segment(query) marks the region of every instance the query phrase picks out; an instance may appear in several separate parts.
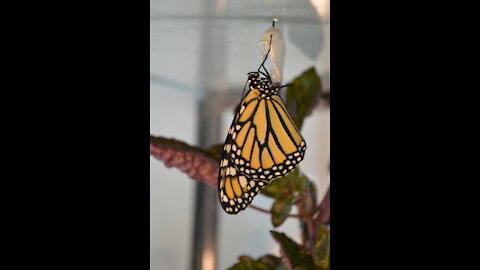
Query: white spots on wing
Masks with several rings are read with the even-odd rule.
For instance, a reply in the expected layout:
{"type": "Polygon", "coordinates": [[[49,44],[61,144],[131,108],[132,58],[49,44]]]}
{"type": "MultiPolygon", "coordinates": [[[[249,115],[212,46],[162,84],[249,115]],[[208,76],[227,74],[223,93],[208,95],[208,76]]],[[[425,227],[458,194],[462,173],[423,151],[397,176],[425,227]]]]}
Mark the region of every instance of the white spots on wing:
{"type": "Polygon", "coordinates": [[[245,176],[239,176],[239,182],[241,186],[241,187],[245,187],[247,184],[247,180],[245,176]]]}

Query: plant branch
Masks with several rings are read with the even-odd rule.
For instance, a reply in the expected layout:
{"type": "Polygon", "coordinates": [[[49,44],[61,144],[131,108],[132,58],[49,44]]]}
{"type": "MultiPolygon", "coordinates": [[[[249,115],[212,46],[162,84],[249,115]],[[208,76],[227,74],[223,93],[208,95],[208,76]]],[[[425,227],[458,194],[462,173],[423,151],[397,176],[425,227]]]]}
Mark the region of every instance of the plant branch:
{"type": "Polygon", "coordinates": [[[192,179],[205,183],[217,189],[217,181],[219,165],[219,162],[215,155],[207,151],[197,147],[191,146],[183,142],[172,139],[161,137],[150,136],[150,154],[157,159],[161,161],[169,168],[173,167],[177,168],[188,175],[192,179]]]}
{"type": "MultiPolygon", "coordinates": [[[[258,211],[269,214],[272,214],[270,210],[268,210],[255,206],[251,204],[252,205],[248,206],[258,211]]],[[[289,214],[288,217],[299,218],[305,218],[309,216],[306,215],[301,215],[293,214],[289,214]]]]}
{"type": "Polygon", "coordinates": [[[316,226],[314,227],[318,227],[319,224],[329,224],[330,222],[330,186],[322,202],[319,206],[317,206],[314,213],[318,212],[318,214],[315,219],[314,222],[316,226]]]}

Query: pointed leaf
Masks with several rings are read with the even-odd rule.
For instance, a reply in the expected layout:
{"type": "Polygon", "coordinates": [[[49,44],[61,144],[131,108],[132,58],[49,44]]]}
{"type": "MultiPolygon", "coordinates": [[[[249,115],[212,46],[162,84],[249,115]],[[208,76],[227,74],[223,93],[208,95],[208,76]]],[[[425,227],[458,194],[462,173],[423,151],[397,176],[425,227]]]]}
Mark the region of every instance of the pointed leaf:
{"type": "Polygon", "coordinates": [[[238,257],[239,261],[252,261],[255,260],[251,257],[247,255],[242,255],[238,257]]]}
{"type": "Polygon", "coordinates": [[[286,105],[294,121],[297,128],[301,129],[303,122],[304,118],[311,113],[313,109],[319,102],[322,96],[321,93],[321,82],[320,78],[316,72],[314,67],[313,67],[306,71],[294,80],[288,88],[286,94],[286,105]]]}
{"type": "Polygon", "coordinates": [[[293,192],[301,189],[303,179],[299,179],[300,175],[299,168],[297,168],[289,174],[283,177],[273,180],[271,183],[261,190],[261,193],[265,196],[278,199],[278,198],[291,197],[293,192]]]}
{"type": "Polygon", "coordinates": [[[299,195],[303,193],[308,184],[308,178],[304,175],[299,173],[299,170],[297,170],[293,171],[297,173],[295,177],[292,182],[293,186],[293,190],[299,194],[299,195]]]}
{"type": "Polygon", "coordinates": [[[329,269],[330,249],[330,234],[328,230],[322,225],[320,225],[314,249],[313,256],[315,264],[323,269],[329,269]]]}
{"type": "Polygon", "coordinates": [[[271,218],[272,223],[274,227],[277,227],[281,225],[288,217],[291,211],[294,197],[288,197],[286,198],[282,198],[278,199],[272,204],[271,213],[272,213],[271,218]]]}
{"type": "Polygon", "coordinates": [[[229,268],[227,269],[230,270],[275,270],[275,267],[272,267],[267,265],[260,262],[252,261],[242,261],[238,263],[237,263],[229,268]]]}
{"type": "Polygon", "coordinates": [[[280,258],[270,254],[267,254],[257,259],[256,261],[262,263],[271,267],[273,267],[277,270],[287,270],[283,265],[280,258]]]}
{"type": "Polygon", "coordinates": [[[283,233],[281,233],[274,231],[270,231],[275,240],[279,243],[283,252],[287,257],[290,263],[293,268],[301,266],[307,269],[316,269],[312,256],[306,253],[306,251],[301,248],[301,246],[296,243],[288,237],[283,233]]]}
{"type": "Polygon", "coordinates": [[[275,198],[282,198],[287,196],[289,192],[290,188],[289,180],[288,175],[287,176],[279,178],[274,180],[262,189],[260,192],[264,195],[268,197],[275,198]]]}

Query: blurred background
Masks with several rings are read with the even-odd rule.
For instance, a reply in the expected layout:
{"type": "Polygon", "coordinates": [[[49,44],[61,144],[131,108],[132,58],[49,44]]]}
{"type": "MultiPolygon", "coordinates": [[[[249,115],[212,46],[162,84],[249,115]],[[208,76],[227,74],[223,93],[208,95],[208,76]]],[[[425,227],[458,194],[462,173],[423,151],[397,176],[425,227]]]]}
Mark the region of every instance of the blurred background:
{"type": "MultiPolygon", "coordinates": [[[[150,129],[151,135],[178,139],[192,145],[207,147],[224,142],[226,134],[233,117],[233,108],[239,101],[246,79],[246,73],[257,69],[262,59],[258,43],[263,32],[269,28],[273,18],[278,18],[277,26],[286,40],[286,53],[283,84],[287,83],[314,65],[321,78],[324,91],[330,91],[330,47],[329,0],[175,0],[150,0],[150,129]]],[[[279,251],[269,232],[273,227],[270,220],[270,215],[248,208],[237,215],[227,215],[221,208],[217,200],[216,190],[190,179],[177,169],[169,169],[161,162],[151,157],[150,174],[150,264],[152,270],[167,269],[226,269],[238,261],[238,256],[245,254],[256,257],[269,253],[277,255],[279,251]]],[[[305,122],[301,131],[309,147],[301,165],[302,171],[317,184],[318,197],[320,202],[329,187],[330,177],[328,169],[330,154],[330,112],[328,106],[319,106],[305,122]]],[[[287,221],[275,230],[286,233],[296,240],[300,238],[299,222],[295,219],[287,221]]],[[[259,194],[252,204],[270,210],[272,200],[259,194]]]]}

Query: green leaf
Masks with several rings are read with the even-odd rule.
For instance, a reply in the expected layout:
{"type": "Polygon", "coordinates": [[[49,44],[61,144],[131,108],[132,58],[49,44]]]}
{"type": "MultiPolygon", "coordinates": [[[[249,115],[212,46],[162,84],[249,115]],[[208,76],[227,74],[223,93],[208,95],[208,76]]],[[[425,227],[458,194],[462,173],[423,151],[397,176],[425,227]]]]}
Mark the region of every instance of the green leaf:
{"type": "Polygon", "coordinates": [[[314,67],[313,67],[306,71],[294,80],[288,88],[286,94],[286,105],[298,129],[301,129],[303,122],[304,118],[311,113],[313,109],[318,103],[321,97],[321,80],[316,72],[314,67]]]}
{"type": "Polygon", "coordinates": [[[294,178],[292,180],[292,186],[294,191],[297,192],[298,195],[302,194],[309,183],[308,178],[302,174],[300,174],[298,169],[296,169],[292,174],[296,173],[294,178]]]}
{"type": "Polygon", "coordinates": [[[304,267],[304,269],[317,269],[316,265],[315,265],[312,257],[299,245],[292,240],[283,233],[281,233],[274,231],[270,231],[275,240],[279,243],[283,251],[284,252],[293,268],[298,267],[304,267]]]}
{"type": "Polygon", "coordinates": [[[292,196],[293,191],[299,191],[303,192],[302,188],[304,184],[305,179],[299,179],[304,176],[300,176],[300,172],[298,168],[297,168],[286,176],[278,178],[274,180],[264,188],[261,191],[262,194],[268,197],[278,199],[287,197],[292,196]]]}
{"type": "Polygon", "coordinates": [[[260,262],[254,261],[242,261],[238,263],[237,263],[229,268],[227,269],[230,270],[276,270],[276,268],[265,264],[260,262]]]}
{"type": "Polygon", "coordinates": [[[278,199],[272,204],[271,213],[272,213],[271,218],[272,223],[274,227],[277,227],[281,225],[288,217],[292,209],[293,197],[289,197],[285,198],[278,199]]]}
{"type": "Polygon", "coordinates": [[[314,260],[315,264],[321,268],[322,269],[328,269],[330,268],[329,263],[330,255],[329,250],[330,252],[330,234],[328,230],[322,225],[320,225],[319,228],[318,235],[315,244],[313,255],[314,260]]]}
{"type": "Polygon", "coordinates": [[[288,195],[290,191],[290,179],[288,174],[287,176],[279,178],[274,180],[262,189],[260,192],[264,195],[268,197],[275,198],[275,199],[282,198],[288,196],[288,195]]]}
{"type": "Polygon", "coordinates": [[[277,270],[288,270],[283,265],[280,258],[270,254],[267,254],[257,259],[256,261],[264,264],[275,268],[277,270]]]}
{"type": "Polygon", "coordinates": [[[253,258],[247,255],[242,255],[238,257],[239,261],[253,261],[253,258]]]}

